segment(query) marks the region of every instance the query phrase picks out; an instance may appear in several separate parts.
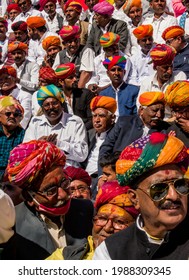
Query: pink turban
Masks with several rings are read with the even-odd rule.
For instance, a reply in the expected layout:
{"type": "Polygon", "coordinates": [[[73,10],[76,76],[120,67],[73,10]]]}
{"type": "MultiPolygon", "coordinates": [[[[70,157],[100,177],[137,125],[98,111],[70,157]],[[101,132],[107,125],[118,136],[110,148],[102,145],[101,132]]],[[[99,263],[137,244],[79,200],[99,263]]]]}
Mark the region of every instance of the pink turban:
{"type": "Polygon", "coordinates": [[[86,186],[90,186],[91,184],[91,178],[88,173],[88,171],[87,173],[84,169],[77,167],[79,168],[77,168],[73,166],[67,166],[69,167],[65,168],[66,173],[71,179],[71,181],[78,180],[85,182],[88,185],[86,186]]]}
{"type": "Polygon", "coordinates": [[[114,9],[113,5],[112,5],[106,1],[101,1],[103,2],[100,2],[95,5],[94,4],[93,10],[94,12],[99,14],[102,15],[106,15],[111,16],[113,13],[114,9]]]}
{"type": "Polygon", "coordinates": [[[80,36],[80,27],[78,26],[63,26],[61,30],[60,29],[59,34],[61,38],[63,41],[67,41],[73,38],[79,38],[80,36]]]}

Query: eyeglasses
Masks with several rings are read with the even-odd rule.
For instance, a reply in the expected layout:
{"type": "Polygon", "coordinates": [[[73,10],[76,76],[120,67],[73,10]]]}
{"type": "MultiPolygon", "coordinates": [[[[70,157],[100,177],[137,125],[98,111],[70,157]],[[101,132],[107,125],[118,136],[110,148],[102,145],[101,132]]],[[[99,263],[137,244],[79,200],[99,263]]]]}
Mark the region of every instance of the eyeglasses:
{"type": "Polygon", "coordinates": [[[22,113],[20,112],[7,112],[3,113],[0,113],[0,114],[4,115],[9,118],[12,114],[15,118],[19,117],[22,117],[22,113]]]}
{"type": "Polygon", "coordinates": [[[41,194],[39,195],[50,197],[50,196],[54,196],[58,194],[58,188],[60,188],[64,190],[64,191],[68,191],[69,189],[71,180],[69,179],[63,178],[61,182],[58,184],[48,188],[44,191],[38,191],[35,193],[41,194]]]}
{"type": "Polygon", "coordinates": [[[27,3],[27,1],[25,1],[21,3],[18,3],[18,6],[21,7],[22,5],[26,5],[27,3]]]}
{"type": "Polygon", "coordinates": [[[57,101],[53,101],[50,103],[46,103],[41,106],[46,110],[50,109],[51,107],[55,107],[55,108],[59,107],[60,103],[57,99],[57,101]]]}
{"type": "Polygon", "coordinates": [[[160,201],[164,199],[168,193],[169,187],[171,183],[174,187],[177,193],[181,195],[188,195],[189,193],[189,180],[184,178],[179,178],[181,179],[172,180],[159,183],[156,183],[152,185],[145,191],[143,189],[139,188],[137,188],[147,194],[148,193],[151,199],[156,202],[160,201]]]}
{"type": "Polygon", "coordinates": [[[124,221],[118,218],[109,218],[104,216],[100,216],[96,215],[93,219],[93,221],[96,226],[100,226],[102,227],[106,225],[110,220],[114,229],[121,230],[129,226],[129,223],[128,222],[124,222],[124,221]]]}
{"type": "Polygon", "coordinates": [[[84,193],[88,191],[89,189],[89,187],[87,186],[79,186],[75,188],[70,186],[69,190],[70,188],[70,191],[71,195],[72,194],[76,192],[77,191],[81,192],[79,193],[84,193]]]}
{"type": "Polygon", "coordinates": [[[176,38],[178,37],[166,40],[166,44],[169,45],[175,40],[178,39],[176,38]]]}

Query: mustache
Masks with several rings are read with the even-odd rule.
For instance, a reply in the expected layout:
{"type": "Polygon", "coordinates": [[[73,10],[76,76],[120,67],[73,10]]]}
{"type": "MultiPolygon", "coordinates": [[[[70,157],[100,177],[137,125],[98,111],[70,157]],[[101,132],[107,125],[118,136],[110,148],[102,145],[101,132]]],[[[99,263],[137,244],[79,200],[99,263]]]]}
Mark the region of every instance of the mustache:
{"type": "Polygon", "coordinates": [[[156,117],[150,119],[153,121],[157,121],[155,120],[160,121],[160,119],[156,117]]]}
{"type": "Polygon", "coordinates": [[[165,209],[169,209],[178,208],[176,207],[181,206],[181,202],[179,200],[175,201],[168,200],[164,201],[159,205],[159,209],[162,209],[160,210],[165,209]]]}
{"type": "Polygon", "coordinates": [[[58,110],[56,109],[50,109],[46,111],[48,112],[46,113],[52,113],[50,112],[57,113],[58,113],[58,110]]]}

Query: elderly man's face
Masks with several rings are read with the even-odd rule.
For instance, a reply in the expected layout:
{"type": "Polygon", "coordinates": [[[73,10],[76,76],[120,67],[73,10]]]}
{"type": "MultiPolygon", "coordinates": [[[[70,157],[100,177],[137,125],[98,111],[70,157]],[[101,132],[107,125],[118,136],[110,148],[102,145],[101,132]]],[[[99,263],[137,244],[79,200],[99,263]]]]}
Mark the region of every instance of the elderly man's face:
{"type": "Polygon", "coordinates": [[[7,73],[3,73],[2,75],[1,73],[0,80],[0,89],[4,91],[4,92],[8,91],[7,92],[16,86],[15,78],[11,76],[7,73]]]}
{"type": "Polygon", "coordinates": [[[84,182],[81,180],[73,180],[70,184],[70,189],[71,197],[76,198],[91,199],[90,187],[84,182]]]}
{"type": "Polygon", "coordinates": [[[28,35],[27,31],[17,30],[15,31],[14,32],[14,33],[16,41],[24,42],[28,39],[28,35]]]}
{"type": "Polygon", "coordinates": [[[163,83],[164,82],[168,81],[171,77],[173,73],[173,65],[171,64],[167,65],[157,66],[156,68],[157,72],[157,76],[159,80],[160,79],[163,83]]]}
{"type": "Polygon", "coordinates": [[[154,13],[158,14],[162,14],[165,10],[166,6],[166,0],[152,0],[150,3],[150,7],[153,9],[154,13]]]}
{"type": "Polygon", "coordinates": [[[68,40],[63,43],[65,47],[70,55],[74,55],[78,50],[80,46],[80,39],[78,38],[73,38],[69,40],[68,40]]]}
{"type": "Polygon", "coordinates": [[[140,115],[145,125],[150,128],[157,127],[163,119],[164,118],[164,114],[165,108],[163,104],[161,103],[157,103],[146,107],[140,107],[139,111],[139,115],[140,115]]]}
{"type": "Polygon", "coordinates": [[[43,101],[42,109],[44,114],[48,120],[52,125],[57,124],[61,118],[63,112],[63,108],[61,102],[55,98],[50,98],[52,97],[45,99],[44,103],[43,101]]]}
{"type": "Polygon", "coordinates": [[[189,120],[189,106],[184,106],[182,107],[173,107],[172,110],[173,114],[177,121],[179,121],[181,119],[189,120]]]}
{"type": "Polygon", "coordinates": [[[22,120],[22,115],[21,111],[15,108],[15,106],[11,105],[12,106],[8,106],[1,111],[0,114],[0,124],[4,127],[9,131],[11,131],[15,129],[19,125],[21,120],[22,120]]]}
{"type": "Polygon", "coordinates": [[[97,133],[99,134],[106,131],[110,128],[113,123],[115,119],[114,115],[110,114],[109,111],[103,108],[98,108],[92,112],[93,117],[92,118],[93,126],[97,133]]]}
{"type": "Polygon", "coordinates": [[[111,16],[105,15],[101,15],[97,13],[95,13],[93,19],[95,20],[96,24],[100,26],[101,27],[105,27],[109,22],[111,18],[111,16]]]}

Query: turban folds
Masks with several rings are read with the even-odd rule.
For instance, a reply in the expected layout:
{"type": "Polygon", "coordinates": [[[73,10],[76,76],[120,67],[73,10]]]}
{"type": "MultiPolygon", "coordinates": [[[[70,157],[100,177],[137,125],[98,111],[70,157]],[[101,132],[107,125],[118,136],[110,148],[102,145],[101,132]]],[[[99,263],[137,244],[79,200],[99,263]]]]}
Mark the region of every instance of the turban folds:
{"type": "Polygon", "coordinates": [[[166,28],[162,34],[162,38],[166,41],[168,39],[174,38],[180,35],[181,36],[183,36],[185,33],[185,31],[182,27],[178,26],[173,26],[166,28]]]}
{"type": "Polygon", "coordinates": [[[48,84],[56,84],[58,79],[57,78],[57,77],[54,70],[50,67],[46,66],[42,67],[39,70],[39,78],[40,78],[48,82],[48,84]]]}
{"type": "Polygon", "coordinates": [[[87,185],[88,186],[92,185],[91,184],[91,178],[88,173],[88,172],[81,168],[72,166],[69,166],[65,168],[66,173],[71,179],[71,181],[78,180],[85,182],[87,185]]]}
{"type": "Polygon", "coordinates": [[[15,10],[19,12],[21,12],[21,10],[19,6],[17,5],[19,4],[14,3],[13,4],[9,4],[7,7],[7,12],[10,13],[10,11],[15,10]]]}
{"type": "Polygon", "coordinates": [[[18,21],[14,23],[11,25],[12,30],[14,31],[18,31],[18,30],[22,31],[26,31],[27,29],[27,23],[23,21],[18,21]]]}
{"type": "Polygon", "coordinates": [[[165,92],[165,101],[170,107],[179,106],[177,107],[182,107],[189,106],[189,82],[187,81],[176,81],[168,86],[165,92]]]}
{"type": "Polygon", "coordinates": [[[13,52],[13,51],[18,49],[22,50],[26,53],[28,49],[28,45],[24,43],[17,41],[15,41],[11,43],[8,45],[8,52],[13,52]]]}
{"type": "Polygon", "coordinates": [[[153,34],[153,26],[149,24],[147,25],[141,25],[134,29],[133,32],[133,33],[137,39],[140,39],[138,40],[145,38],[143,37],[152,36],[153,34]]]}
{"type": "Polygon", "coordinates": [[[55,73],[57,77],[57,78],[65,80],[63,79],[65,79],[74,73],[75,73],[76,70],[75,65],[76,64],[71,63],[67,63],[65,64],[61,64],[56,68],[55,73]]]}
{"type": "Polygon", "coordinates": [[[7,65],[4,65],[0,70],[0,75],[5,73],[15,78],[17,78],[17,73],[15,68],[11,66],[7,65]]]}
{"type": "Polygon", "coordinates": [[[139,97],[139,103],[143,106],[147,106],[160,102],[164,103],[164,93],[162,92],[146,92],[142,93],[139,97]]]}
{"type": "Polygon", "coordinates": [[[61,42],[59,37],[57,36],[49,36],[45,38],[42,42],[42,46],[45,51],[47,51],[49,47],[54,46],[61,46],[61,42]]]}
{"type": "Polygon", "coordinates": [[[176,54],[176,53],[175,49],[167,45],[163,44],[157,44],[150,52],[150,56],[151,56],[154,67],[159,66],[165,65],[169,65],[172,64],[174,58],[176,54]]]}
{"type": "Polygon", "coordinates": [[[64,167],[66,159],[66,157],[62,150],[61,150],[53,144],[49,142],[37,140],[34,140],[21,144],[14,148],[10,153],[9,162],[7,168],[8,177],[10,182],[16,185],[21,188],[30,188],[32,183],[36,180],[39,174],[47,175],[46,174],[52,166],[60,166],[64,167]]]}
{"type": "Polygon", "coordinates": [[[125,69],[126,62],[126,58],[123,56],[112,56],[114,57],[109,57],[104,60],[103,63],[104,67],[108,70],[110,70],[112,67],[117,66],[122,67],[120,68],[125,69]]]}
{"type": "Polygon", "coordinates": [[[91,110],[94,111],[98,108],[103,108],[109,111],[113,114],[114,114],[117,108],[117,104],[115,99],[111,97],[105,96],[97,96],[95,97],[91,100],[90,107],[91,110]]]}
{"type": "Polygon", "coordinates": [[[157,132],[155,132],[150,135],[145,136],[138,139],[125,148],[122,152],[119,159],[116,163],[116,173],[119,184],[123,186],[127,185],[132,186],[133,183],[136,183],[139,178],[147,172],[151,171],[155,168],[169,164],[178,163],[183,164],[183,172],[186,172],[188,167],[188,162],[189,156],[187,152],[187,148],[185,147],[183,142],[179,139],[173,136],[157,132]]]}
{"type": "Polygon", "coordinates": [[[39,11],[42,11],[47,3],[50,2],[54,3],[56,5],[57,0],[40,0],[39,3],[40,6],[39,11]]]}
{"type": "Polygon", "coordinates": [[[34,28],[38,28],[44,26],[45,26],[46,22],[44,18],[39,16],[30,16],[32,17],[28,17],[26,21],[27,24],[29,28],[33,29],[34,28]]]}
{"type": "Polygon", "coordinates": [[[111,16],[113,13],[114,9],[113,5],[112,5],[106,1],[101,1],[103,2],[100,2],[95,5],[94,4],[93,10],[94,12],[99,14],[102,15],[106,15],[111,16]]]}
{"type": "Polygon", "coordinates": [[[68,0],[64,6],[64,11],[66,11],[68,7],[72,7],[76,12],[81,13],[82,11],[82,4],[78,1],[79,2],[75,1],[70,1],[68,0]]]}
{"type": "Polygon", "coordinates": [[[117,44],[119,42],[120,38],[120,36],[119,35],[112,32],[108,32],[104,34],[100,37],[100,45],[104,48],[106,48],[114,44],[117,44]]]}
{"type": "Polygon", "coordinates": [[[0,112],[5,109],[5,108],[10,106],[14,106],[16,110],[20,111],[23,116],[24,112],[24,108],[21,105],[19,101],[13,97],[9,95],[10,96],[0,96],[0,112]]]}
{"type": "Polygon", "coordinates": [[[79,38],[80,36],[80,27],[78,26],[63,26],[61,30],[60,29],[59,34],[63,41],[65,41],[69,40],[73,38],[79,38]]]}
{"type": "Polygon", "coordinates": [[[55,98],[61,102],[62,104],[64,101],[64,99],[62,93],[59,88],[52,84],[45,86],[41,86],[37,93],[37,99],[39,106],[42,106],[43,103],[46,99],[52,97],[50,98],[55,98]]]}
{"type": "Polygon", "coordinates": [[[123,10],[126,15],[128,15],[131,8],[133,7],[137,7],[142,8],[141,0],[126,0],[123,6],[122,7],[123,10]]]}

